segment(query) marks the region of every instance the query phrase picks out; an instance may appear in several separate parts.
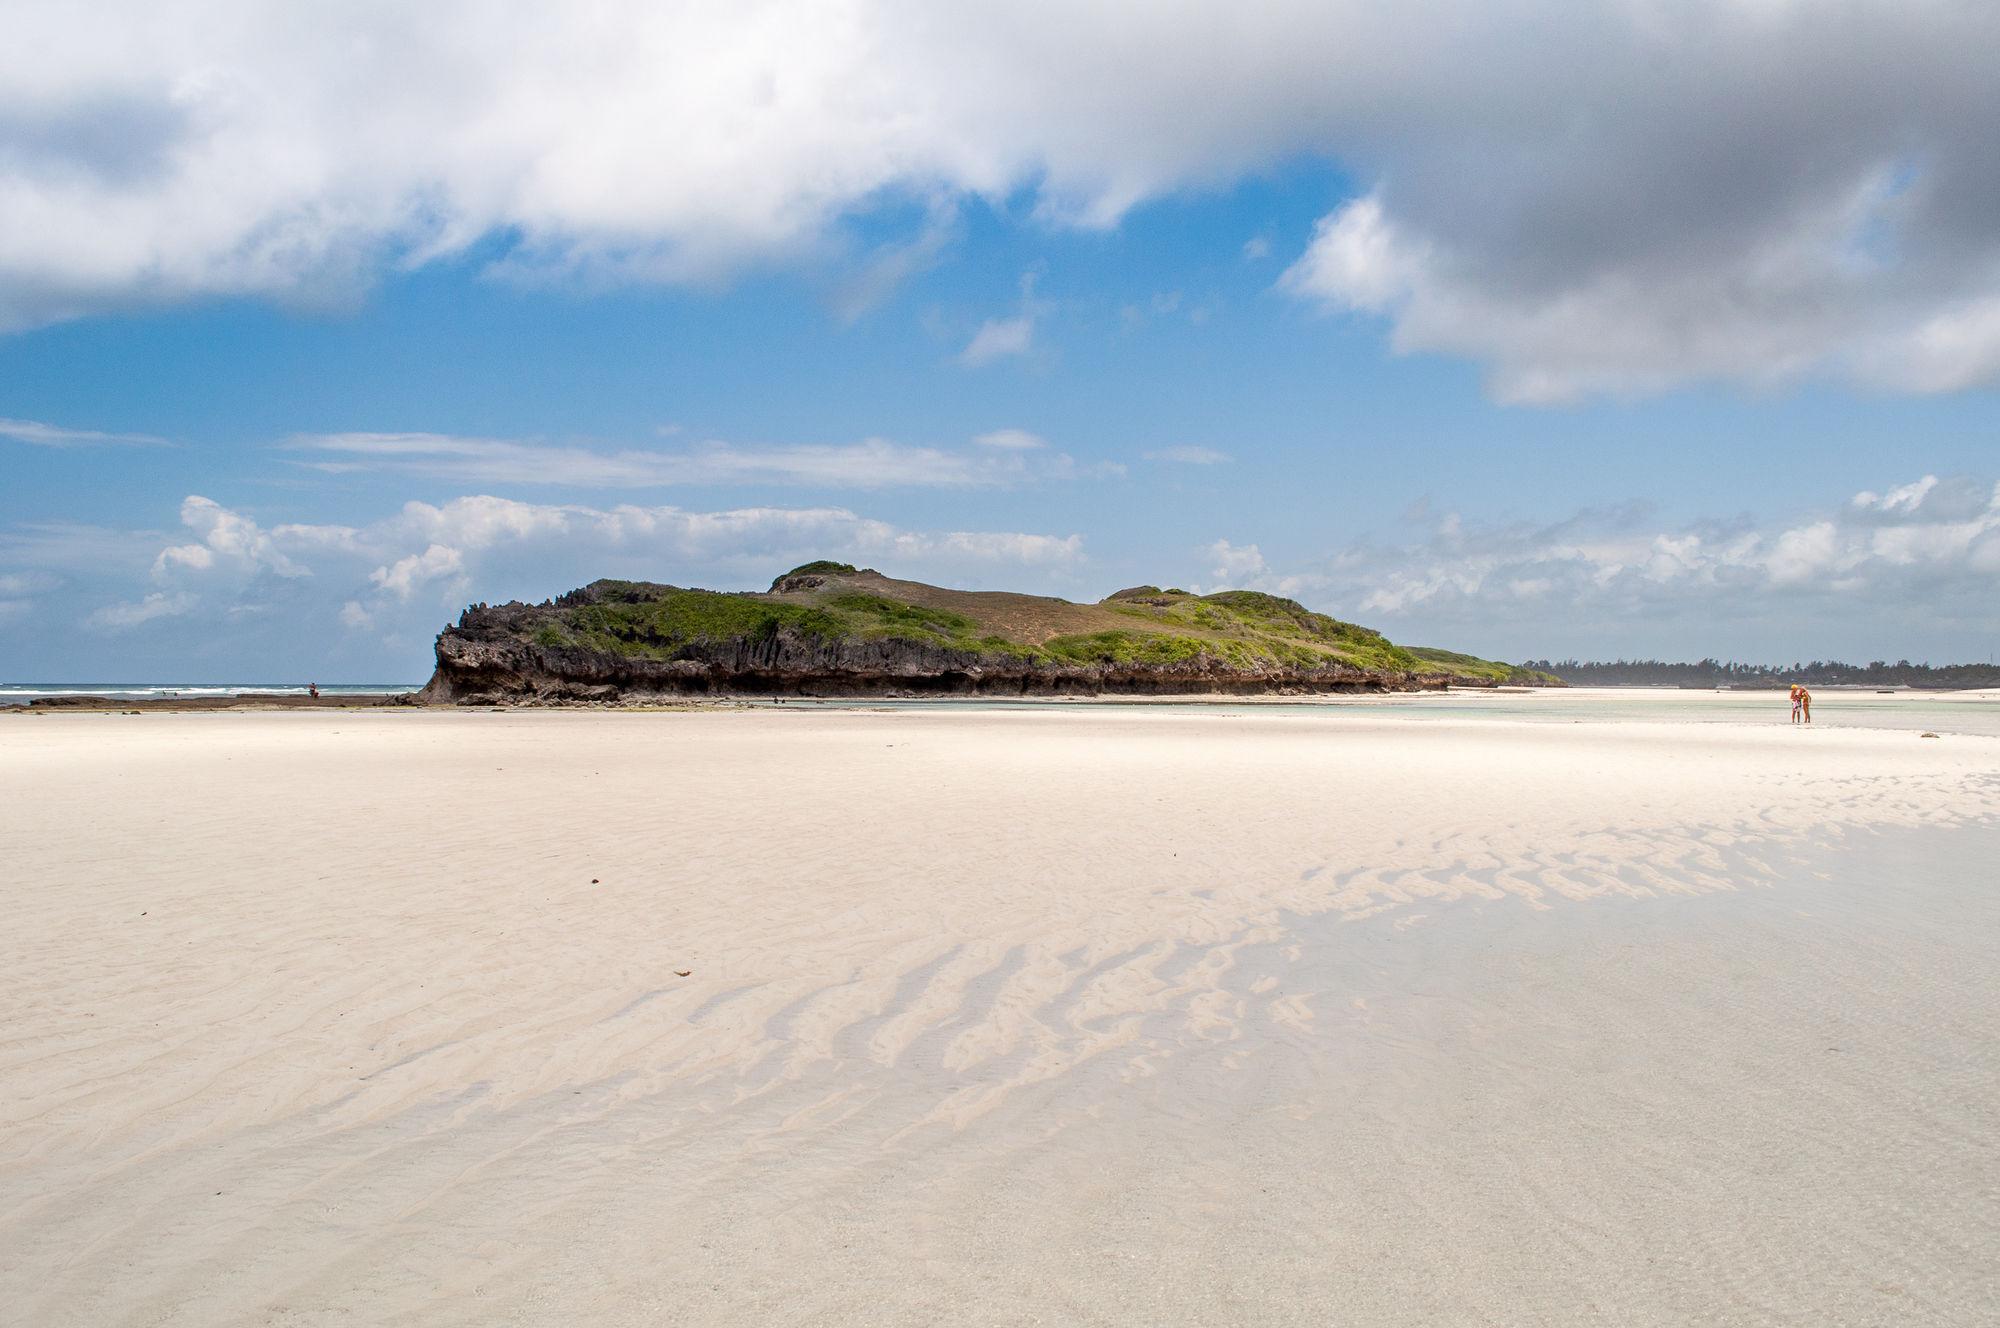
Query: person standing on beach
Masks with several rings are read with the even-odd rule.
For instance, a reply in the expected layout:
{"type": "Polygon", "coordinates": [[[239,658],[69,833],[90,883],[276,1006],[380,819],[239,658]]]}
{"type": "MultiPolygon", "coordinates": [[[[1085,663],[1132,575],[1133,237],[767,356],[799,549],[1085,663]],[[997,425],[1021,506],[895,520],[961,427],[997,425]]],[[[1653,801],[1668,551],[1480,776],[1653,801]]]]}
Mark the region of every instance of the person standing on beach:
{"type": "Polygon", "coordinates": [[[1802,713],[1802,722],[1809,725],[1811,721],[1810,711],[1811,697],[1810,691],[1801,686],[1797,688],[1797,701],[1798,707],[1802,713]]]}
{"type": "Polygon", "coordinates": [[[1802,700],[1803,688],[1796,683],[1790,686],[1791,714],[1791,723],[1796,724],[1801,723],[1802,700]]]}

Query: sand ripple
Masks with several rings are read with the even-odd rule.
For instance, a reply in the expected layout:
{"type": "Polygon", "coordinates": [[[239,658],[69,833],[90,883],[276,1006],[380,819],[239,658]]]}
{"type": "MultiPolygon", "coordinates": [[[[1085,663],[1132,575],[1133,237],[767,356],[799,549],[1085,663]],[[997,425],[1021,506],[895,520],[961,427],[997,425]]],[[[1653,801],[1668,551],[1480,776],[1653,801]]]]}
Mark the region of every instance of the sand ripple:
{"type": "MultiPolygon", "coordinates": [[[[889,1159],[923,1157],[940,1193],[1059,1134],[1082,1139],[1144,1096],[1187,1142],[1325,1118],[1338,1098],[1324,1077],[1363,1047],[1389,1085],[1427,1063],[1437,1026],[1403,990],[1388,1018],[1356,975],[1419,953],[1474,913],[1517,927],[1603,899],[1648,906],[1763,888],[1889,835],[1981,833],[2000,789],[2000,741],[1889,733],[1398,721],[1355,714],[771,713],[67,717],[11,722],[0,735],[0,780],[10,807],[1,1006],[0,1298],[37,1306],[35,1322],[311,1321],[273,1296],[354,1307],[359,1270],[379,1285],[374,1307],[450,1322],[456,1295],[515,1276],[552,1277],[571,1238],[610,1258],[639,1173],[666,1168],[706,1204],[736,1193],[791,1221],[766,1172],[785,1158],[804,1203],[889,1159]],[[1198,1072],[1237,1085],[1270,1078],[1255,1108],[1157,1092],[1198,1072]],[[396,1231],[422,1238],[422,1266],[387,1272],[396,1231]],[[1296,1071],[1263,1071],[1274,1047],[1293,1049],[1296,1071]]],[[[1616,1234],[1540,1176],[1518,1174],[1507,1190],[1587,1248],[1616,1234]]],[[[1396,1168],[1423,1167],[1436,1104],[1380,1123],[1396,1168]]],[[[1946,1113],[1933,1154],[1991,1144],[1991,1125],[1946,1113]]],[[[1772,1272],[1735,1266],[1732,1295],[1751,1305],[1772,1272]]],[[[1248,1164],[1237,1159],[1210,1179],[1226,1212],[1248,1164]]],[[[641,1302],[590,1283],[607,1307],[643,1318],[641,1302]]],[[[732,1266],[760,1258],[734,1215],[732,1266]]]]}

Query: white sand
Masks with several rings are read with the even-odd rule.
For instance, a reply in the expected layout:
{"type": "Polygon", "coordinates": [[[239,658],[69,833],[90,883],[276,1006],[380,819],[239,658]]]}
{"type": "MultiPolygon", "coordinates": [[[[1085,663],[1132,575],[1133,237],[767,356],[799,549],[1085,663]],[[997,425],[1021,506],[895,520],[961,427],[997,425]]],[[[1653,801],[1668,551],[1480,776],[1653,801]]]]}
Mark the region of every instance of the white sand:
{"type": "Polygon", "coordinates": [[[822,710],[1,717],[0,1324],[635,1323],[2000,1323],[2000,902],[1992,888],[2000,739],[1897,731],[1647,723],[1557,724],[1368,710],[822,710]]]}

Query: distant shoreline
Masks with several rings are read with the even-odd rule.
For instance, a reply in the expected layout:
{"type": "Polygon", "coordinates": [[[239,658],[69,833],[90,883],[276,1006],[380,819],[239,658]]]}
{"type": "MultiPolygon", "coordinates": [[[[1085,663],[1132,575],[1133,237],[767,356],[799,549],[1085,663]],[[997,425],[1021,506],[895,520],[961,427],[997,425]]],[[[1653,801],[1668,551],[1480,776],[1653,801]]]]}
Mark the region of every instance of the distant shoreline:
{"type": "MultiPolygon", "coordinates": [[[[808,696],[743,693],[598,699],[527,698],[472,703],[430,700],[416,690],[323,690],[321,695],[250,691],[226,694],[137,697],[79,692],[42,695],[24,703],[0,705],[0,714],[31,715],[72,714],[223,713],[323,711],[474,712],[579,711],[620,712],[769,709],[866,709],[872,707],[955,709],[1095,709],[1199,707],[1312,708],[1462,704],[1484,698],[1499,706],[1525,699],[1555,704],[1566,698],[1585,702],[1592,693],[1698,699],[1705,696],[1782,701],[1782,694],[1768,687],[1623,684],[1574,688],[1503,686],[1458,687],[1420,692],[1286,693],[1243,694],[1227,692],[1147,695],[1127,693],[1060,695],[943,695],[923,693],[808,696]]],[[[1826,699],[1935,698],[2000,699],[1999,688],[1883,687],[1836,685],[1817,688],[1826,699]]]]}
{"type": "Polygon", "coordinates": [[[107,694],[88,693],[56,693],[37,695],[0,707],[0,711],[47,713],[68,711],[137,710],[192,711],[242,709],[348,709],[415,705],[413,691],[325,692],[316,697],[306,693],[272,693],[258,692],[189,696],[122,696],[113,691],[107,694]]]}

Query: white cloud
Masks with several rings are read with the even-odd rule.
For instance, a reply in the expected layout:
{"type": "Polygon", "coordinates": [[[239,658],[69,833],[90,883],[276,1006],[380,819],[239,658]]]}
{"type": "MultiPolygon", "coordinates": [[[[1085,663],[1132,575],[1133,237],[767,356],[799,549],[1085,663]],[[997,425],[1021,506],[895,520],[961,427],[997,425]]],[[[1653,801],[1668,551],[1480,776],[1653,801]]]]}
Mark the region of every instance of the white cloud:
{"type": "Polygon", "coordinates": [[[1835,511],[1809,512],[1771,523],[1701,522],[1670,529],[1651,525],[1643,508],[1581,513],[1554,523],[1481,526],[1449,513],[1434,519],[1426,539],[1398,546],[1357,541],[1315,566],[1281,574],[1252,546],[1215,545],[1210,562],[1251,587],[1298,595],[1387,631],[1393,639],[1469,647],[1496,634],[1521,641],[1514,657],[1575,652],[1608,657],[1641,637],[1668,641],[1657,649],[1701,653],[1714,649],[1720,623],[1738,641],[1767,632],[1788,660],[1796,650],[1917,652],[1910,640],[1950,630],[1958,640],[1985,641],[2000,624],[2000,488],[1984,480],[1926,477],[1881,495],[1865,492],[1835,511]]]}
{"type": "Polygon", "coordinates": [[[1284,574],[1272,568],[1257,544],[1235,545],[1225,539],[1220,539],[1200,550],[1203,559],[1211,564],[1210,574],[1216,579],[1210,583],[1191,582],[1188,587],[1197,593],[1213,593],[1225,590],[1255,590],[1286,597],[1296,597],[1327,587],[1328,578],[1312,572],[1284,574]]]}
{"type": "Polygon", "coordinates": [[[1189,445],[1178,445],[1143,453],[1145,459],[1153,461],[1207,466],[1230,462],[1234,459],[1230,454],[1201,446],[1189,445]]]}
{"type": "Polygon", "coordinates": [[[171,584],[136,601],[117,601],[92,613],[88,626],[99,629],[131,628],[158,618],[265,609],[280,590],[277,602],[360,632],[406,628],[485,590],[503,596],[559,592],[550,578],[622,575],[687,582],[693,572],[758,581],[809,558],[827,556],[879,564],[893,574],[942,577],[1006,567],[1061,573],[1083,558],[1082,536],[996,531],[923,531],[862,517],[844,508],[748,508],[696,513],[676,507],[548,505],[477,494],[437,505],[411,501],[393,515],[364,526],[285,524],[265,529],[254,518],[194,495],[182,503],[183,519],[208,536],[201,544],[168,546],[154,559],[154,576],[171,584]],[[258,579],[261,572],[276,575],[277,585],[258,579]]]}
{"type": "Polygon", "coordinates": [[[446,578],[459,579],[464,570],[464,557],[460,550],[439,544],[431,544],[422,553],[410,555],[375,570],[369,578],[374,585],[401,600],[407,601],[415,587],[446,578]]]}
{"type": "Polygon", "coordinates": [[[1844,561],[1836,529],[1831,522],[1821,521],[1783,532],[1778,535],[1764,565],[1772,584],[1778,586],[1796,585],[1813,581],[1831,570],[1839,569],[1844,561]]]}
{"type": "Polygon", "coordinates": [[[66,428],[35,421],[0,418],[0,437],[30,445],[57,448],[109,445],[168,446],[166,439],[147,434],[106,432],[66,428]]]}
{"type": "MultiPolygon", "coordinates": [[[[1580,9],[1568,36],[1589,42],[1598,73],[1550,71],[1546,89],[1497,88],[1500,118],[1484,129],[1462,121],[1447,134],[1385,147],[1376,187],[1322,219],[1309,250],[1281,278],[1283,288],[1333,308],[1386,316],[1397,350],[1463,354],[1487,365],[1491,392],[1504,401],[1550,403],[1603,393],[1635,396],[1702,379],[1772,386],[1824,374],[1898,391],[1942,393],[2000,376],[2000,169],[1975,158],[1970,126],[2000,111],[2000,95],[1967,81],[1970,65],[2000,54],[2000,23],[1974,5],[1850,5],[1837,32],[1816,5],[1752,6],[1708,3],[1621,21],[1580,9]]],[[[1521,51],[1500,51],[1494,73],[1526,73],[1521,51]]]]}
{"type": "Polygon", "coordinates": [[[975,439],[986,451],[959,451],[901,445],[878,437],[851,444],[744,447],[713,441],[690,449],[602,452],[579,447],[422,433],[349,433],[294,436],[287,447],[340,459],[305,463],[329,471],[390,470],[472,484],[553,485],[601,489],[681,486],[775,485],[857,489],[994,487],[1073,477],[1082,472],[1068,455],[1054,453],[1030,460],[1018,454],[1043,448],[1043,441],[1021,430],[1001,430],[975,439]]]}
{"type": "Polygon", "coordinates": [[[1876,509],[1884,512],[1913,511],[1920,506],[1925,498],[1940,483],[1936,475],[1926,475],[1919,480],[1891,490],[1880,496],[1869,490],[1856,494],[1851,503],[1856,509],[1876,509]]]}
{"type": "Polygon", "coordinates": [[[202,536],[201,543],[172,546],[161,551],[154,563],[155,576],[165,576],[178,569],[206,570],[216,565],[218,559],[240,571],[252,573],[266,571],[282,577],[300,577],[309,573],[291,561],[280,549],[272,534],[262,531],[255,521],[205,498],[191,495],[181,504],[182,523],[202,536]]]}
{"type": "Polygon", "coordinates": [[[1410,297],[1423,277],[1427,255],[1413,249],[1385,217],[1380,198],[1371,195],[1350,203],[1319,221],[1307,252],[1280,278],[1280,285],[1300,295],[1321,297],[1329,302],[1372,312],[1382,312],[1410,297]]]}
{"type": "MultiPolygon", "coordinates": [[[[1819,372],[1921,393],[1992,381],[2000,369],[2000,161],[1992,152],[2000,14],[1977,0],[1554,5],[1547,0],[1417,0],[1410,4],[1162,1],[1136,26],[1125,4],[765,0],[730,6],[442,1],[416,6],[327,7],[210,0],[186,6],[17,6],[0,56],[0,325],[18,327],[132,305],[241,293],[307,301],[348,298],[376,272],[457,257],[500,239],[497,276],[584,284],[711,280],[758,262],[854,268],[854,302],[934,255],[962,200],[1032,194],[1034,215],[1051,224],[1109,227],[1139,202],[1317,158],[1361,183],[1365,197],[1331,216],[1290,284],[1330,305],[1388,317],[1398,346],[1476,356],[1503,398],[1542,401],[1713,378],[1763,383],[1819,372]],[[915,206],[914,236],[843,258],[841,220],[915,206]]],[[[1028,348],[1033,316],[994,318],[967,346],[969,363],[1028,348]]]]}
{"type": "Polygon", "coordinates": [[[1266,570],[1266,563],[1257,545],[1235,546],[1226,540],[1218,539],[1204,551],[1214,562],[1213,575],[1221,579],[1239,581],[1244,578],[1257,576],[1266,570]]]}

